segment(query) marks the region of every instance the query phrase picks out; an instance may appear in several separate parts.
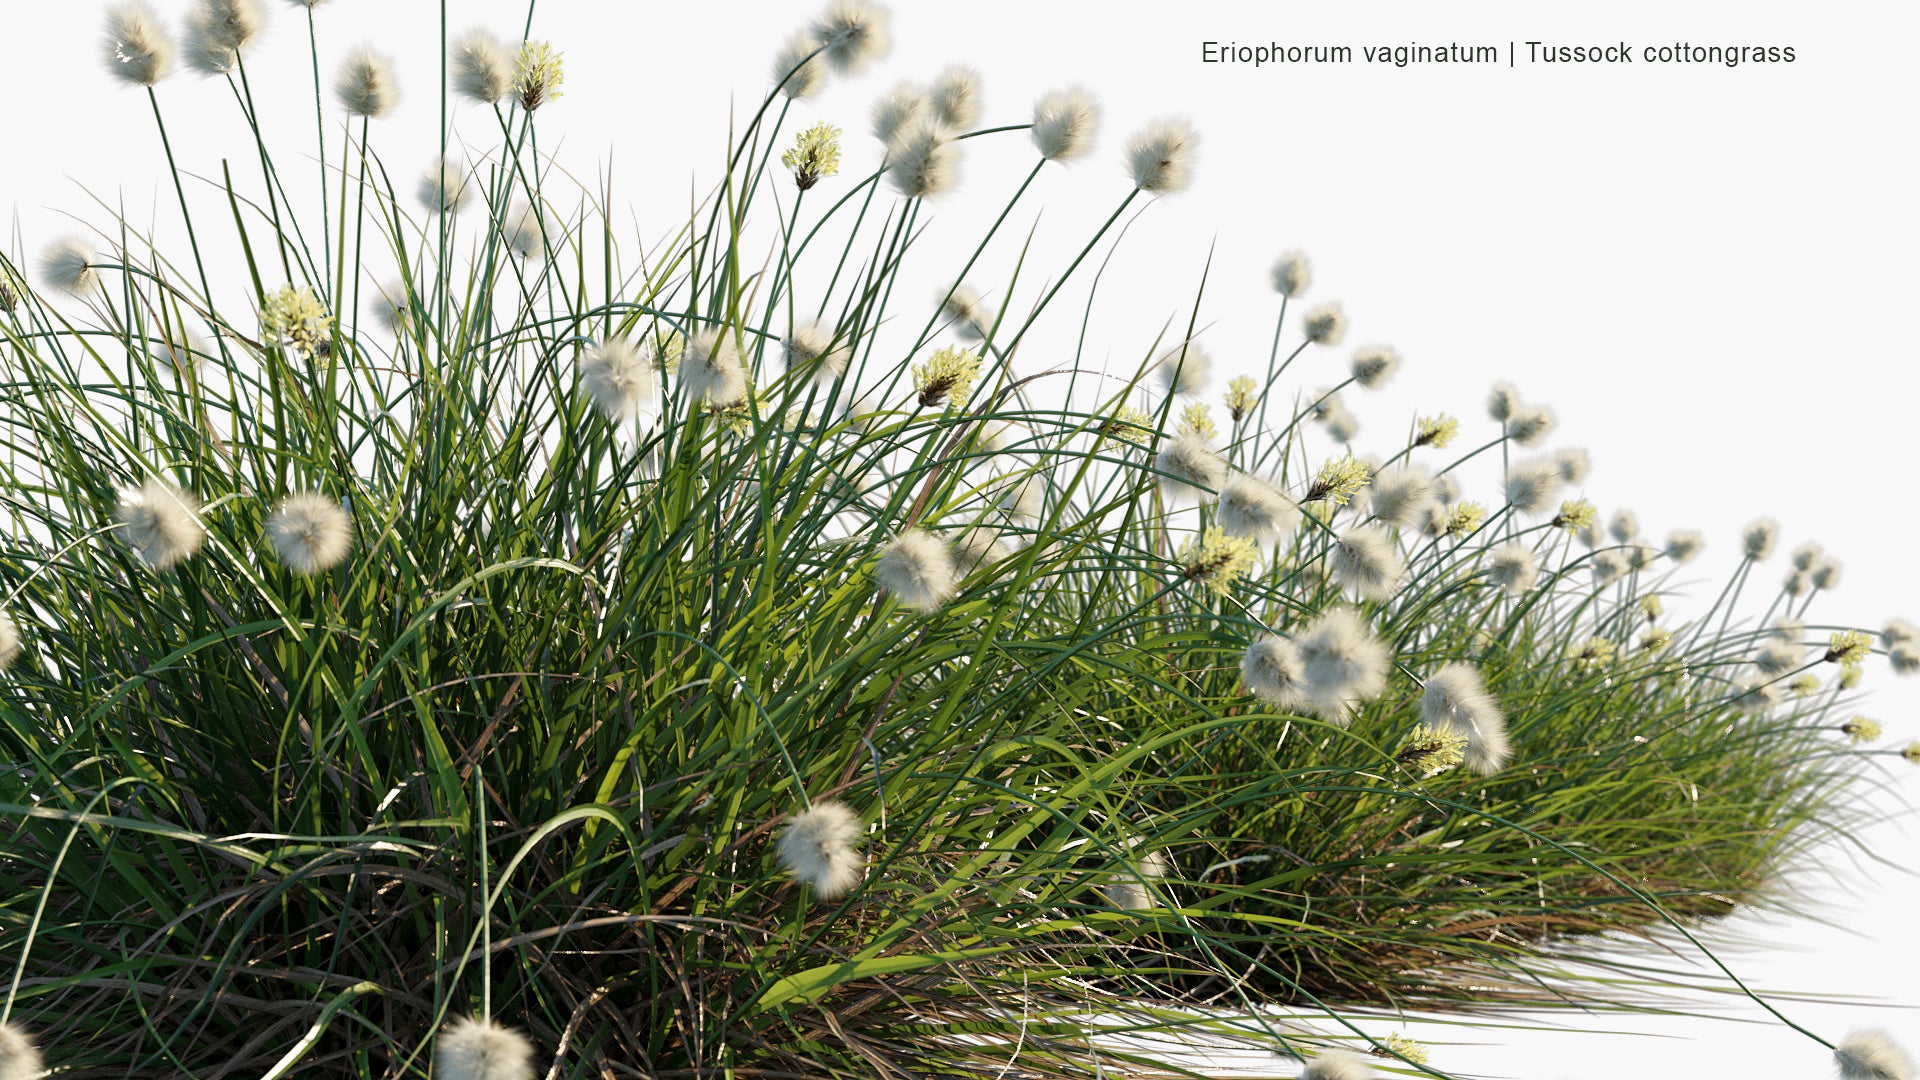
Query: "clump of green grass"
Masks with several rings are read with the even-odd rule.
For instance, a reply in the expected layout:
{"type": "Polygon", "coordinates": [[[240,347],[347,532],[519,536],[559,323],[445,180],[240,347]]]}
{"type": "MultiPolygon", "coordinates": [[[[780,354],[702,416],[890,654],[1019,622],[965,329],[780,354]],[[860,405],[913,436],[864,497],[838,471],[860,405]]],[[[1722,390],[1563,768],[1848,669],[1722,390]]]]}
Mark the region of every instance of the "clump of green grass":
{"type": "MultiPolygon", "coordinates": [[[[1138,370],[1016,377],[1009,361],[1071,283],[1129,204],[1185,184],[1192,131],[1160,123],[1128,144],[1133,189],[1044,289],[1009,279],[998,314],[955,271],[930,311],[902,299],[926,202],[970,137],[1034,138],[1039,169],[1085,153],[1097,113],[1081,91],[1043,97],[1029,125],[914,125],[874,174],[842,178],[833,128],[784,133],[790,100],[885,40],[883,13],[840,3],[783,55],[776,85],[714,168],[721,181],[636,267],[613,240],[613,207],[565,192],[537,147],[537,112],[563,85],[559,53],[470,35],[454,46],[456,88],[499,117],[498,143],[431,169],[417,200],[393,180],[368,123],[388,107],[375,57],[354,57],[322,208],[289,200],[245,79],[251,39],[197,42],[197,64],[220,60],[258,141],[259,181],[226,174],[219,220],[181,208],[191,251],[163,253],[127,223],[50,255],[41,292],[4,266],[6,560],[0,564],[0,751],[8,828],[0,916],[15,968],[5,1004],[67,1075],[409,1075],[459,1064],[523,1031],[549,1075],[937,1075],[1013,1068],[1034,1077],[1164,1068],[1116,1035],[1166,1032],[1250,1041],[1232,1020],[1268,1006],[1488,1009],[1566,1001],[1625,1008],[1629,991],[1579,971],[1593,935],[1655,933],[1771,902],[1795,856],[1856,824],[1863,726],[1838,721],[1866,649],[1842,628],[1790,629],[1785,666],[1752,665],[1776,613],[1802,619],[1817,587],[1782,597],[1756,622],[1736,614],[1757,550],[1713,606],[1690,621],[1657,610],[1672,568],[1697,544],[1598,536],[1591,506],[1559,496],[1585,458],[1506,460],[1545,436],[1551,416],[1496,391],[1497,438],[1449,459],[1459,420],[1428,416],[1379,463],[1324,446],[1356,425],[1336,389],[1297,397],[1289,364],[1345,332],[1337,306],[1288,314],[1310,279],[1302,258],[1282,260],[1273,356],[1214,395],[1197,341],[1137,342],[1138,370]],[[215,274],[199,253],[216,232],[245,252],[245,274],[215,274]],[[1482,454],[1503,459],[1491,491],[1454,489],[1482,454]],[[756,270],[746,253],[769,236],[778,255],[756,270]]],[[[964,72],[903,109],[964,113],[964,72]]],[[[1377,386],[1399,361],[1377,350],[1357,356],[1349,384],[1377,386]]],[[[1266,1021],[1303,1053],[1339,1029],[1266,1021]]],[[[1411,1069],[1415,1050],[1381,1034],[1376,1049],[1411,1069]]]]}

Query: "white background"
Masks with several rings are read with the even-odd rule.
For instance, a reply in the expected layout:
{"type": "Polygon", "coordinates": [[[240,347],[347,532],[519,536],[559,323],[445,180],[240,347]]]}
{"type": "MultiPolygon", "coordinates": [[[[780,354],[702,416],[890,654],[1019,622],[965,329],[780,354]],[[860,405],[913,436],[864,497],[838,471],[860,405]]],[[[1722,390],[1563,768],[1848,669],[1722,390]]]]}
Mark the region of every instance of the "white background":
{"type": "MultiPolygon", "coordinates": [[[[1890,616],[1920,617],[1913,552],[1916,353],[1908,318],[1920,289],[1920,185],[1911,132],[1920,79],[1907,53],[1920,19],[1892,4],[1183,3],[1133,7],[973,1],[896,10],[893,57],[796,111],[847,129],[847,168],[815,193],[835,197],[877,158],[865,110],[893,82],[963,60],[984,73],[988,125],[1024,122],[1036,94],[1076,81],[1100,93],[1107,117],[1098,155],[1067,170],[1049,166],[973,279],[993,291],[1035,228],[1018,302],[1059,269],[1129,188],[1117,164],[1124,134],[1156,115],[1187,115],[1204,135],[1193,189],[1153,205],[1133,223],[1101,293],[1089,355],[1135,361],[1167,320],[1184,327],[1210,255],[1203,340],[1227,367],[1263,364],[1276,300],[1264,276],[1275,254],[1298,247],[1315,262],[1309,301],[1341,300],[1354,324],[1347,344],[1392,343],[1407,365],[1386,392],[1347,396],[1362,418],[1361,448],[1394,446],[1412,416],[1444,410],[1462,418],[1467,447],[1493,434],[1481,402],[1502,377],[1560,414],[1554,445],[1588,447],[1597,465],[1585,490],[1605,513],[1630,505],[1654,540],[1681,526],[1706,530],[1710,549],[1687,573],[1704,605],[1731,564],[1740,526],[1763,513],[1783,523],[1783,549],[1811,537],[1846,561],[1845,581],[1812,620],[1878,627],[1890,616]],[[1796,64],[1740,66],[1305,68],[1201,65],[1200,41],[1313,43],[1529,41],[1793,45],[1796,64]]],[[[541,113],[542,145],[590,185],[611,166],[616,204],[648,242],[669,230],[716,180],[728,122],[758,105],[772,52],[815,9],[763,2],[689,7],[544,0],[534,30],[566,53],[566,95],[541,113]]],[[[83,188],[172,237],[173,203],[143,93],[110,84],[98,59],[99,3],[7,3],[0,62],[10,87],[0,204],[18,214],[7,247],[34,256],[70,211],[101,224],[83,188]]],[[[1475,1045],[1436,1046],[1434,1064],[1454,1072],[1527,1077],[1817,1077],[1831,1074],[1823,1049],[1777,1025],[1599,1016],[1585,1025],[1669,1036],[1486,1031],[1475,1045]]],[[[1835,853],[1845,884],[1826,899],[1833,926],[1738,919],[1730,928],[1763,947],[1729,955],[1754,987],[1920,1005],[1915,882],[1882,868],[1868,879],[1835,853]]],[[[347,46],[369,39],[398,56],[405,100],[401,116],[375,124],[375,146],[407,185],[437,146],[437,5],[334,0],[318,10],[325,78],[347,46]]],[[[273,4],[274,27],[250,62],[282,163],[311,160],[313,133],[304,10],[273,4]]],[[[925,243],[948,268],[1003,204],[1034,159],[1019,134],[969,141],[962,191],[940,202],[925,243]]],[[[204,171],[223,153],[251,184],[244,132],[224,85],[178,74],[160,89],[183,165],[204,171]]],[[[1898,683],[1875,661],[1865,711],[1886,721],[1889,747],[1920,735],[1915,682],[1898,683]]],[[[1833,1040],[1856,1023],[1880,1023],[1920,1050],[1911,1012],[1783,1003],[1789,1014],[1833,1040]]],[[[524,3],[458,2],[451,28],[482,22],[517,38],[524,3]]],[[[1889,824],[1865,835],[1875,854],[1910,868],[1917,850],[1910,828],[1889,824]]],[[[1302,385],[1336,381],[1351,348],[1310,351],[1300,364],[1302,385]]],[[[491,120],[457,109],[457,126],[484,152],[491,120]]],[[[1911,769],[1887,757],[1896,792],[1915,793],[1911,769]]],[[[1785,570],[1779,554],[1755,579],[1770,588],[1785,570]]],[[[1472,1039],[1474,1032],[1420,1030],[1421,1037],[1472,1039]]],[[[183,2],[157,5],[176,22],[183,2]]]]}

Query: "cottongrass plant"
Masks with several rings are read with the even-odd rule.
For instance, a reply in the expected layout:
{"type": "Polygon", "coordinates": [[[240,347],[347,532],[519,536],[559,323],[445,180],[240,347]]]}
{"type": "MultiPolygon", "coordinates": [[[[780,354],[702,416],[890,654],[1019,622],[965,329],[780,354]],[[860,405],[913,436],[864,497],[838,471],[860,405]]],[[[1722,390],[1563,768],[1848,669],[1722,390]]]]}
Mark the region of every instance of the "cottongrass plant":
{"type": "MultiPolygon", "coordinates": [[[[371,119],[402,109],[385,60],[357,55],[313,99],[350,137],[325,140],[326,205],[306,206],[273,165],[314,154],[251,122],[260,177],[178,164],[219,184],[215,204],[178,198],[189,251],[165,253],[130,220],[48,245],[34,275],[0,259],[6,559],[0,559],[0,924],[13,974],[0,1013],[0,1080],[58,1076],[315,1075],[521,1080],[534,1075],[1099,1075],[1168,1072],[1129,1035],[1280,1047],[1313,1078],[1446,1066],[1390,1030],[1397,1009],[1672,1008],[1658,994],[1689,979],[1632,942],[1694,950],[1698,923],[1756,905],[1791,909],[1801,858],[1861,824],[1860,782],[1897,756],[1856,701],[1866,671],[1920,669],[1920,634],[1896,620],[1875,637],[1809,613],[1838,566],[1810,558],[1798,600],[1755,583],[1778,530],[1749,529],[1736,575],[1705,610],[1680,600],[1672,571],[1705,541],[1606,532],[1579,493],[1587,458],[1549,446],[1552,414],[1503,385],[1473,423],[1433,412],[1368,445],[1339,391],[1388,379],[1401,360],[1386,346],[1332,358],[1349,327],[1338,303],[1297,310],[1312,281],[1304,255],[1276,263],[1273,355],[1214,389],[1188,329],[1150,341],[1101,341],[1094,253],[1133,202],[1175,196],[1197,176],[1194,129],[1166,121],[1105,147],[1095,98],[1077,87],[1005,104],[959,67],[887,104],[882,166],[841,176],[835,126],[787,111],[888,50],[885,9],[843,0],[787,38],[726,152],[687,160],[700,196],[639,259],[613,241],[625,212],[569,186],[537,138],[566,74],[562,46],[481,27],[443,43],[448,88],[498,141],[468,148],[384,148],[371,119]],[[1067,265],[998,276],[1010,240],[988,222],[966,266],[928,259],[916,242],[973,138],[1003,139],[1117,206],[1067,265]],[[1023,367],[1025,335],[1043,319],[1138,367],[1023,367]]],[[[180,54],[245,102],[281,57],[253,0],[196,0],[180,54]]],[[[137,6],[107,11],[108,78],[149,88],[166,73],[167,28],[137,6]]],[[[1882,1037],[1807,1033],[1856,1078],[1911,1075],[1882,1037]]],[[[318,38],[332,8],[300,3],[318,38]]]]}

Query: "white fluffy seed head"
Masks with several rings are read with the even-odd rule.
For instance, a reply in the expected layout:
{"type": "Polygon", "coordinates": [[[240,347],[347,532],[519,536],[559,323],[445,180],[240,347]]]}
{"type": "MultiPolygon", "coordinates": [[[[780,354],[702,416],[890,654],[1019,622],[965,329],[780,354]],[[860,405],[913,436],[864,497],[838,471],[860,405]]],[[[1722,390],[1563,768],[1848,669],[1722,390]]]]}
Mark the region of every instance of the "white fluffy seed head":
{"type": "Polygon", "coordinates": [[[978,71],[965,65],[954,65],[946,68],[936,75],[930,87],[928,103],[934,117],[948,128],[963,132],[971,129],[978,123],[983,107],[981,96],[981,78],[978,71]]]}
{"type": "Polygon", "coordinates": [[[848,343],[834,344],[835,331],[817,322],[810,321],[796,326],[783,343],[785,362],[789,371],[812,367],[811,379],[819,386],[829,385],[844,374],[850,363],[852,348],[848,343]]]}
{"type": "Polygon", "coordinates": [[[443,1080],[533,1080],[533,1047],[523,1034],[486,1019],[463,1017],[447,1025],[438,1036],[436,1047],[436,1074],[443,1080]]]}
{"type": "Polygon", "coordinates": [[[1407,565],[1386,529],[1378,525],[1368,524],[1355,527],[1342,534],[1333,544],[1333,569],[1337,581],[1363,600],[1384,601],[1393,596],[1406,572],[1407,565]]]}
{"type": "Polygon", "coordinates": [[[1626,554],[1618,550],[1610,549],[1595,553],[1590,564],[1590,572],[1596,588],[1603,588],[1617,582],[1628,574],[1632,568],[1626,554]]]}
{"type": "Polygon", "coordinates": [[[942,299],[942,313],[950,322],[956,334],[964,341],[983,341],[994,323],[994,311],[970,285],[958,284],[942,299]]]}
{"type": "Polygon", "coordinates": [[[1665,547],[1665,555],[1676,563],[1684,563],[1696,556],[1704,545],[1704,537],[1700,532],[1692,530],[1679,530],[1670,534],[1665,547]]]}
{"type": "Polygon", "coordinates": [[[174,58],[174,46],[159,18],[144,0],[128,0],[109,9],[103,48],[104,59],[110,74],[128,84],[151,87],[169,74],[174,58]]]}
{"type": "Polygon", "coordinates": [[[747,389],[747,380],[739,348],[732,334],[721,328],[709,328],[693,334],[684,349],[679,370],[679,378],[693,401],[725,405],[744,400],[747,389]]]}
{"type": "Polygon", "coordinates": [[[813,887],[821,898],[830,900],[845,895],[864,877],[864,858],[856,846],[865,831],[860,816],[842,802],[821,800],[806,810],[791,815],[777,842],[776,850],[779,860],[796,878],[813,887]]]}
{"type": "Polygon", "coordinates": [[[929,117],[930,111],[925,88],[913,82],[903,80],[895,85],[888,93],[875,101],[870,114],[872,135],[890,150],[903,134],[929,117]]]}
{"type": "Polygon", "coordinates": [[[1511,383],[1499,382],[1492,387],[1487,403],[1488,413],[1491,419],[1504,424],[1516,415],[1523,407],[1518,390],[1511,383]]]}
{"type": "Polygon", "coordinates": [[[1356,351],[1352,359],[1351,374],[1356,383],[1365,388],[1377,388],[1384,385],[1398,369],[1401,361],[1396,351],[1386,346],[1369,346],[1356,351]]]}
{"type": "Polygon", "coordinates": [[[1549,407],[1542,405],[1521,408],[1512,414],[1505,422],[1505,432],[1512,441],[1523,446],[1538,445],[1555,426],[1555,416],[1549,407]]]}
{"type": "Polygon", "coordinates": [[[1881,633],[1882,644],[1888,648],[1920,641],[1920,629],[1903,619],[1893,619],[1886,624],[1881,633]]]}
{"type": "Polygon", "coordinates": [[[1637,517],[1630,509],[1617,511],[1611,520],[1608,533],[1618,542],[1622,544],[1632,543],[1638,536],[1640,531],[1637,517]]]}
{"type": "Polygon", "coordinates": [[[1800,570],[1811,570],[1822,556],[1823,550],[1819,544],[1812,542],[1807,542],[1795,548],[1791,555],[1791,564],[1793,569],[1800,570]]]}
{"type": "Polygon", "coordinates": [[[1805,659],[1805,648],[1794,641],[1775,637],[1765,642],[1754,656],[1752,662],[1759,671],[1770,676],[1777,676],[1793,671],[1802,666],[1805,659]]]}
{"type": "Polygon", "coordinates": [[[4,672],[18,657],[22,650],[21,635],[17,624],[8,613],[0,610],[0,672],[4,672]]]}
{"type": "Polygon", "coordinates": [[[1377,473],[1368,488],[1371,494],[1370,510],[1377,519],[1397,526],[1407,527],[1421,520],[1423,514],[1440,503],[1430,471],[1423,466],[1402,464],[1390,467],[1377,473]]]}
{"type": "Polygon", "coordinates": [[[1835,1045],[1834,1056],[1842,1080],[1914,1080],[1916,1072],[1912,1059],[1884,1031],[1877,1029],[1855,1029],[1835,1045]]]}
{"type": "Polygon", "coordinates": [[[389,113],[398,101],[399,93],[391,59],[369,47],[364,46],[351,53],[342,64],[335,88],[337,99],[350,115],[369,118],[379,118],[389,113]]]}
{"type": "Polygon", "coordinates": [[[1090,151],[1097,135],[1101,111],[1094,95],[1078,86],[1046,94],[1037,100],[1034,107],[1031,139],[1044,160],[1067,161],[1083,157],[1090,151]]]}
{"type": "Polygon", "coordinates": [[[956,594],[956,566],[953,554],[948,545],[924,530],[911,529],[900,534],[883,551],[874,567],[874,575],[880,586],[907,607],[924,612],[936,610],[956,594]]]}
{"type": "Polygon", "coordinates": [[[1742,540],[1743,552],[1746,558],[1757,561],[1765,560],[1771,555],[1778,537],[1778,524],[1771,519],[1761,518],[1750,523],[1743,531],[1742,540]]]}
{"type": "Polygon", "coordinates": [[[23,1030],[11,1022],[0,1023],[0,1080],[34,1080],[46,1071],[42,1057],[30,1036],[23,1030]]]}
{"type": "Polygon", "coordinates": [[[456,93],[476,103],[491,104],[499,102],[513,88],[515,68],[514,52],[499,38],[485,28],[475,27],[465,32],[449,46],[449,55],[451,80],[456,93]]]}
{"type": "Polygon", "coordinates": [[[1538,566],[1534,553],[1522,543],[1508,542],[1493,549],[1488,556],[1488,575],[1491,582],[1504,590],[1511,596],[1518,597],[1530,589],[1537,578],[1538,566]]]}
{"type": "Polygon", "coordinates": [[[1545,457],[1535,457],[1512,463],[1508,470],[1504,491],[1506,501],[1520,514],[1535,515],[1551,508],[1563,485],[1562,473],[1554,459],[1545,457]]]}
{"type": "Polygon", "coordinates": [[[1265,481],[1242,474],[1231,478],[1220,488],[1215,520],[1217,525],[1230,536],[1244,537],[1262,544],[1283,542],[1292,536],[1302,520],[1301,511],[1293,501],[1265,481]]]}
{"type": "Polygon", "coordinates": [[[1318,616],[1294,642],[1300,655],[1308,708],[1343,727],[1351,721],[1353,708],[1384,693],[1391,658],[1385,644],[1375,637],[1363,617],[1352,608],[1331,608],[1318,616]]]}
{"type": "Polygon", "coordinates": [[[341,564],[351,548],[354,533],[350,514],[336,500],[315,492],[300,492],[289,495],[267,522],[268,537],[279,559],[298,574],[309,575],[323,573],[341,564]]]}
{"type": "Polygon", "coordinates": [[[1323,1051],[1307,1063],[1298,1080],[1372,1080],[1377,1075],[1366,1059],[1348,1051],[1333,1049],[1323,1051]]]}
{"type": "Polygon", "coordinates": [[[1311,265],[1306,256],[1298,252],[1288,252],[1279,257],[1270,270],[1273,289],[1283,296],[1289,298],[1303,294],[1311,285],[1311,265]]]}
{"type": "Polygon", "coordinates": [[[48,286],[78,296],[84,296],[92,292],[100,283],[100,275],[95,266],[101,261],[86,241],[78,236],[66,236],[55,241],[43,250],[40,261],[41,278],[48,286]]]}
{"type": "Polygon", "coordinates": [[[1200,432],[1188,431],[1166,440],[1155,461],[1155,466],[1163,475],[1159,478],[1169,497],[1203,497],[1219,491],[1226,481],[1227,463],[1200,432]]]}
{"type": "Polygon", "coordinates": [[[1347,328],[1347,319],[1339,303],[1327,303],[1316,306],[1305,313],[1302,320],[1302,331],[1308,342],[1329,346],[1337,345],[1344,338],[1347,328]]]}
{"type": "Polygon", "coordinates": [[[860,0],[835,0],[812,27],[812,35],[825,46],[824,55],[835,70],[845,73],[858,72],[871,60],[884,56],[890,48],[890,14],[886,8],[860,0]]]}
{"type": "Polygon", "coordinates": [[[1167,118],[1152,123],[1129,139],[1126,150],[1127,171],[1138,189],[1154,194],[1172,194],[1183,190],[1190,184],[1194,156],[1199,140],[1191,125],[1184,118],[1167,118]]]}
{"type": "Polygon", "coordinates": [[[1293,642],[1277,635],[1268,634],[1251,643],[1244,653],[1241,664],[1242,681],[1248,691],[1263,702],[1276,710],[1291,711],[1304,705],[1307,699],[1303,662],[1293,642]]]}
{"type": "Polygon", "coordinates": [[[454,158],[446,157],[429,166],[422,175],[417,186],[417,197],[430,212],[456,214],[467,205],[473,194],[473,187],[464,165],[454,158]]]}
{"type": "Polygon", "coordinates": [[[118,509],[120,523],[137,554],[153,569],[163,571],[174,567],[197,552],[205,540],[206,533],[199,517],[200,503],[196,497],[159,478],[149,478],[138,487],[123,491],[118,509]]]}
{"type": "Polygon", "coordinates": [[[411,328],[413,313],[404,282],[395,280],[376,285],[377,295],[374,299],[374,313],[384,327],[396,335],[404,335],[411,328]]]}
{"type": "Polygon", "coordinates": [[[828,64],[818,39],[806,31],[795,33],[776,54],[771,69],[772,78],[781,93],[792,99],[805,98],[815,93],[824,85],[828,72],[828,64]]]}
{"type": "Polygon", "coordinates": [[[543,257],[546,251],[546,233],[539,213],[531,203],[516,202],[509,210],[504,222],[502,238],[509,252],[520,259],[527,260],[543,257]]]}
{"type": "Polygon", "coordinates": [[[1155,362],[1155,374],[1164,389],[1171,394],[1197,395],[1205,392],[1209,381],[1212,365],[1211,358],[1197,342],[1188,341],[1168,348],[1155,362]]]}
{"type": "Polygon", "coordinates": [[[1584,482],[1590,472],[1591,467],[1589,455],[1584,449],[1570,448],[1557,451],[1554,456],[1555,461],[1559,465],[1563,480],[1570,485],[1578,485],[1584,482]]]}
{"type": "Polygon", "coordinates": [[[1842,565],[1840,561],[1831,557],[1824,557],[1813,566],[1809,574],[1813,586],[1818,589],[1827,590],[1837,588],[1842,570],[1842,565]]]}
{"type": "Polygon", "coordinates": [[[264,28],[264,14],[256,0],[201,0],[188,15],[185,28],[187,58],[190,65],[206,75],[225,75],[235,71],[239,61],[239,54],[264,28]]]}
{"type": "Polygon", "coordinates": [[[921,117],[901,132],[890,145],[887,168],[889,180],[901,195],[919,198],[936,197],[952,189],[958,181],[959,149],[947,129],[929,117],[921,117]]]}
{"type": "Polygon", "coordinates": [[[1492,696],[1487,693],[1478,668],[1468,663],[1448,663],[1427,678],[1421,699],[1422,722],[1429,727],[1451,729],[1468,739],[1465,762],[1469,768],[1482,775],[1489,775],[1503,768],[1511,754],[1505,718],[1492,696]]]}
{"type": "Polygon", "coordinates": [[[611,421],[618,422],[632,417],[642,403],[654,390],[652,363],[640,348],[627,339],[610,339],[596,343],[582,352],[579,362],[581,385],[602,415],[611,421]]]}

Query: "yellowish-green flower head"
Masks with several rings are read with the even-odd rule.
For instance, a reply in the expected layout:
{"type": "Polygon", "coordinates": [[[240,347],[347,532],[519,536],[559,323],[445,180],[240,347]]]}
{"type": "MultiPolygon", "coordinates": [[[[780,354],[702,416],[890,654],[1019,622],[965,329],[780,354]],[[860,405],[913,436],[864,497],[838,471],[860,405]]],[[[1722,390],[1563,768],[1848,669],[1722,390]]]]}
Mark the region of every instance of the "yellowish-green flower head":
{"type": "Polygon", "coordinates": [[[547,102],[562,97],[561,87],[564,80],[562,55],[546,41],[530,41],[523,43],[516,57],[513,90],[524,110],[531,112],[547,102]]]}
{"type": "Polygon", "coordinates": [[[822,122],[799,133],[794,146],[783,154],[782,164],[792,172],[799,190],[809,190],[820,180],[837,174],[840,160],[839,129],[822,122]]]}
{"type": "Polygon", "coordinates": [[[1445,448],[1456,437],[1458,430],[1458,420],[1448,414],[1440,414],[1433,417],[1423,418],[1418,421],[1415,445],[1445,448]]]}
{"type": "Polygon", "coordinates": [[[1396,760],[1415,775],[1423,778],[1432,776],[1462,764],[1469,741],[1463,730],[1450,726],[1435,727],[1422,724],[1409,733],[1395,753],[1396,760]]]}
{"type": "Polygon", "coordinates": [[[1115,409],[1110,418],[1102,427],[1102,433],[1107,436],[1137,445],[1144,445],[1152,435],[1152,418],[1139,409],[1121,404],[1115,409]]]}
{"type": "Polygon", "coordinates": [[[1863,668],[1859,667],[1843,668],[1837,680],[1841,690],[1849,691],[1857,688],[1862,680],[1864,673],[1863,668]]]}
{"type": "Polygon", "coordinates": [[[1368,465],[1349,454],[1327,462],[1321,467],[1303,502],[1325,502],[1337,506],[1343,506],[1371,480],[1371,471],[1368,465]]]}
{"type": "Polygon", "coordinates": [[[1379,1040],[1382,1048],[1415,1065],[1425,1065],[1429,1060],[1429,1053],[1423,1045],[1401,1033],[1393,1033],[1379,1040]]]}
{"type": "Polygon", "coordinates": [[[267,295],[261,311],[262,332],[270,341],[284,345],[309,357],[323,356],[330,348],[333,317],[309,287],[289,284],[276,292],[267,295]]]}
{"type": "Polygon", "coordinates": [[[1920,741],[1911,741],[1902,752],[1902,756],[1910,763],[1920,766],[1920,741]]]}
{"type": "Polygon", "coordinates": [[[1798,697],[1804,698],[1810,696],[1818,691],[1820,686],[1819,679],[1811,674],[1803,674],[1791,680],[1787,685],[1787,689],[1798,697]]]}
{"type": "Polygon", "coordinates": [[[1570,533],[1576,533],[1582,529],[1590,528],[1597,522],[1597,509],[1586,499],[1564,501],[1552,523],[1570,533]]]}
{"type": "Polygon", "coordinates": [[[1639,599],[1637,606],[1641,614],[1649,621],[1654,621],[1664,613],[1663,605],[1658,595],[1651,594],[1639,599]]]}
{"type": "Polygon", "coordinates": [[[1647,652],[1658,652],[1663,651],[1670,646],[1673,640],[1672,632],[1663,628],[1651,628],[1644,632],[1640,640],[1643,650],[1647,652]]]}
{"type": "Polygon", "coordinates": [[[1597,635],[1569,647],[1567,656],[1576,670],[1584,671],[1611,664],[1616,658],[1617,648],[1611,640],[1597,635]]]}
{"type": "Polygon", "coordinates": [[[1227,391],[1223,399],[1233,421],[1237,422],[1244,419],[1258,403],[1258,393],[1256,381],[1248,376],[1235,376],[1229,381],[1227,391]]]}
{"type": "Polygon", "coordinates": [[[1184,408],[1177,429],[1180,434],[1196,433],[1211,441],[1217,437],[1217,428],[1211,417],[1209,406],[1203,402],[1196,402],[1184,408]]]}
{"type": "Polygon", "coordinates": [[[1446,530],[1447,535],[1455,538],[1472,534],[1484,524],[1488,513],[1486,507],[1475,501],[1464,501],[1449,509],[1446,530]]]}
{"type": "Polygon", "coordinates": [[[1216,594],[1229,595],[1235,584],[1253,569],[1257,560],[1257,546],[1251,539],[1229,535],[1222,528],[1208,528],[1200,537],[1188,541],[1179,556],[1184,568],[1183,575],[1187,580],[1200,582],[1216,594]]]}
{"type": "Polygon", "coordinates": [[[1871,638],[1866,634],[1856,630],[1835,631],[1830,638],[1830,646],[1824,658],[1826,662],[1840,663],[1844,668],[1859,668],[1872,653],[1871,638]]]}
{"type": "Polygon", "coordinates": [[[1855,716],[1844,723],[1840,729],[1855,746],[1875,741],[1882,736],[1882,725],[1876,721],[1862,716],[1855,716]]]}
{"type": "Polygon", "coordinates": [[[958,405],[964,403],[979,372],[981,357],[972,351],[948,346],[937,351],[924,363],[913,368],[914,385],[921,405],[931,407],[949,400],[958,405]]]}

